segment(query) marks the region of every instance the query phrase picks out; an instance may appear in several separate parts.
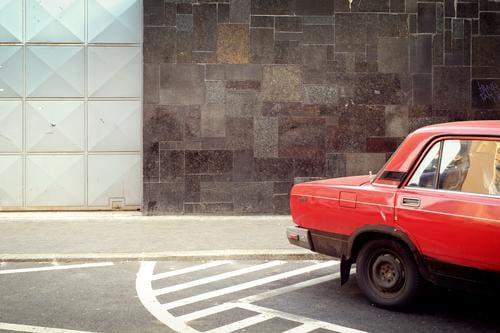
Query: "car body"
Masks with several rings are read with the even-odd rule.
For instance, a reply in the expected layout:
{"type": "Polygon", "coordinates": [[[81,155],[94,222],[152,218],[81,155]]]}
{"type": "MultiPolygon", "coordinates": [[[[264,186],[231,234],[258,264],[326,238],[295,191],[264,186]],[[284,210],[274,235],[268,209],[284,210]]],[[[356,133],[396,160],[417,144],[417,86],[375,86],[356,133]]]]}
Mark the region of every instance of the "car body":
{"type": "Polygon", "coordinates": [[[388,308],[402,308],[412,303],[423,280],[440,285],[478,290],[498,287],[500,280],[500,121],[469,121],[433,125],[422,128],[410,134],[380,171],[373,177],[369,175],[323,180],[298,184],[292,188],[290,200],[291,212],[295,225],[287,230],[288,239],[293,244],[341,259],[341,281],[345,284],[349,276],[351,265],[357,263],[357,280],[366,296],[377,305],[388,308]]]}

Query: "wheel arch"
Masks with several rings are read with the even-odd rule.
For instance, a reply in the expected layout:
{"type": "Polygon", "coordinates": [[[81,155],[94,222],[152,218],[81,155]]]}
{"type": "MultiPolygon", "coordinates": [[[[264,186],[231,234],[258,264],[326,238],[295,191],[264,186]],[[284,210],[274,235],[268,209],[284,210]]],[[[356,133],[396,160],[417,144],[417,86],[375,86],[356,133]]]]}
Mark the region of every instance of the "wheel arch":
{"type": "Polygon", "coordinates": [[[425,280],[430,280],[430,275],[427,269],[422,256],[416,245],[411,241],[410,237],[400,230],[389,226],[373,225],[375,226],[365,226],[359,229],[349,237],[348,242],[347,257],[345,258],[350,264],[355,263],[358,254],[362,247],[368,242],[375,239],[392,239],[398,241],[409,249],[413,255],[413,257],[420,273],[425,280]]]}

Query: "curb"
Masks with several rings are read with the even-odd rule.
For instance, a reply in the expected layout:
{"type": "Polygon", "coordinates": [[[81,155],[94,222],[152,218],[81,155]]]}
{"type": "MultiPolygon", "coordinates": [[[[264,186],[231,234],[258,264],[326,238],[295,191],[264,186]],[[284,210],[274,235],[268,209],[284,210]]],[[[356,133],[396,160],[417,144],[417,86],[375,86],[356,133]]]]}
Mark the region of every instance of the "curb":
{"type": "Polygon", "coordinates": [[[271,249],[269,250],[243,250],[199,251],[185,251],[134,253],[86,253],[64,254],[0,254],[0,262],[86,262],[109,261],[197,261],[220,260],[332,260],[332,257],[305,250],[281,250],[271,249]]]}

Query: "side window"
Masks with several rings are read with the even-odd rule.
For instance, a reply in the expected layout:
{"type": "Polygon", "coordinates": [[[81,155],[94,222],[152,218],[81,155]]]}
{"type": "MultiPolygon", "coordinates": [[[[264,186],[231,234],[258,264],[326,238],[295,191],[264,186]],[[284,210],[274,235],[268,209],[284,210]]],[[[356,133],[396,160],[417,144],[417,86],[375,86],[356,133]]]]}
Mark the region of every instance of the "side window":
{"type": "Polygon", "coordinates": [[[422,161],[410,180],[408,186],[412,187],[435,188],[435,184],[436,180],[439,161],[439,154],[441,146],[441,142],[438,142],[430,149],[425,157],[422,161]]]}
{"type": "Polygon", "coordinates": [[[438,189],[492,195],[499,195],[500,191],[500,141],[472,140],[446,140],[443,145],[441,163],[439,168],[438,189]]]}

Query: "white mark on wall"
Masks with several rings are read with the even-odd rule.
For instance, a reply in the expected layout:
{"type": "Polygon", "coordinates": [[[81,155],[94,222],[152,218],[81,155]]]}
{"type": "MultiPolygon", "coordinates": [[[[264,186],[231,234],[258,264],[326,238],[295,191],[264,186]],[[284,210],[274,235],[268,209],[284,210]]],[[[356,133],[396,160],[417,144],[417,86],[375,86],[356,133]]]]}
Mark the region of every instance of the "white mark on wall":
{"type": "Polygon", "coordinates": [[[353,0],[346,0],[348,1],[350,12],[352,9],[352,4],[353,0]]]}

